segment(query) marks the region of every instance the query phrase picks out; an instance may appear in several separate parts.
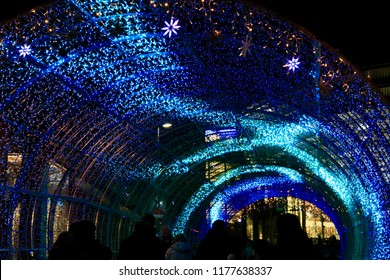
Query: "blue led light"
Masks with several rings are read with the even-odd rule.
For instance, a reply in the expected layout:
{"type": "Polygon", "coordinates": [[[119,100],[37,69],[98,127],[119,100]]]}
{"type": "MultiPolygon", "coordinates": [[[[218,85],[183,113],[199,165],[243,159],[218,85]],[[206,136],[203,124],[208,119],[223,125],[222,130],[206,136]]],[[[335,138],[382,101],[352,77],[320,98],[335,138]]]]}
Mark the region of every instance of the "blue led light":
{"type": "Polygon", "coordinates": [[[99,236],[116,249],[121,239],[127,236],[134,222],[146,212],[158,213],[164,223],[171,224],[176,232],[184,232],[204,215],[209,214],[212,221],[219,218],[228,219],[222,208],[242,196],[242,206],[264,197],[293,195],[321,207],[335,223],[342,236],[346,259],[390,259],[389,165],[390,137],[389,109],[376,91],[345,58],[295,25],[264,10],[250,7],[238,1],[216,1],[155,0],[151,1],[59,0],[47,6],[35,9],[0,26],[0,138],[2,142],[0,177],[1,209],[6,222],[0,235],[2,258],[23,258],[22,253],[37,249],[42,258],[55,237],[72,219],[89,218],[97,222],[99,236]],[[62,179],[57,183],[45,165],[51,162],[62,179]],[[171,122],[172,128],[161,130],[164,122],[171,122]],[[40,233],[45,223],[48,232],[40,233]]]}

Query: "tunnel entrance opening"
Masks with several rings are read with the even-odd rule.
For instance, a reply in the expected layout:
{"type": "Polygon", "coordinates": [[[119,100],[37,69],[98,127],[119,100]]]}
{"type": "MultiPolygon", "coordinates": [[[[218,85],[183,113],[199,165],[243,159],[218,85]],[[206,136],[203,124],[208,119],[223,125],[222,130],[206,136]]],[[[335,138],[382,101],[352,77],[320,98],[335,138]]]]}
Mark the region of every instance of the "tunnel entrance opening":
{"type": "Polygon", "coordinates": [[[315,205],[307,201],[293,197],[273,197],[263,199],[249,205],[237,212],[227,223],[227,228],[230,235],[240,235],[245,237],[253,242],[259,239],[267,241],[274,245],[277,241],[276,219],[280,215],[286,213],[297,215],[299,218],[301,226],[311,240],[314,246],[323,254],[324,258],[329,259],[341,259],[340,237],[337,228],[328,215],[315,205]]]}
{"type": "MultiPolygon", "coordinates": [[[[206,235],[212,224],[217,220],[221,219],[225,221],[228,236],[234,239],[247,240],[249,246],[253,246],[258,240],[265,240],[268,244],[277,245],[278,234],[276,224],[278,217],[285,214],[292,214],[297,216],[303,229],[316,249],[320,252],[324,259],[353,259],[359,254],[360,246],[354,235],[351,231],[345,232],[345,223],[349,224],[348,218],[335,215],[328,207],[314,201],[309,201],[303,197],[288,195],[271,196],[256,200],[249,203],[243,203],[242,197],[235,197],[234,202],[230,201],[224,205],[218,207],[220,212],[218,216],[215,215],[213,207],[215,203],[211,201],[210,206],[204,213],[205,215],[198,222],[198,226],[190,222],[192,226],[188,229],[187,234],[190,238],[191,242],[195,248],[206,235]],[[234,210],[230,207],[234,204],[242,206],[234,210]]],[[[193,218],[200,216],[200,211],[193,218]]]]}
{"type": "Polygon", "coordinates": [[[327,214],[315,205],[307,201],[293,197],[273,197],[258,201],[247,206],[236,213],[228,223],[229,230],[233,233],[242,233],[252,240],[259,239],[266,239],[272,243],[276,243],[277,233],[275,227],[275,221],[278,215],[285,213],[290,213],[298,216],[302,227],[313,242],[318,242],[319,239],[327,239],[333,236],[339,240],[340,238],[336,227],[327,214]]]}

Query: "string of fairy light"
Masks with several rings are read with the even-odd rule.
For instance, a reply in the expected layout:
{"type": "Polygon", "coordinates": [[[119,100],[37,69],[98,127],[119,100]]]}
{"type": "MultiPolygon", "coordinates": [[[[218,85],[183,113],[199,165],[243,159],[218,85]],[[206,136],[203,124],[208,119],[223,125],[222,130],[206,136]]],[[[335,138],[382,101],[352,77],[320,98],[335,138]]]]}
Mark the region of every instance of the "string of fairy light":
{"type": "MultiPolygon", "coordinates": [[[[1,120],[9,126],[9,130],[2,129],[1,137],[11,137],[5,149],[12,153],[14,149],[24,151],[31,143],[40,149],[23,154],[25,162],[13,187],[22,190],[29,189],[28,177],[40,181],[40,175],[32,175],[35,161],[44,159],[62,165],[68,174],[77,173],[76,184],[69,191],[70,185],[64,178],[60,189],[49,190],[71,205],[81,198],[90,197],[91,211],[109,213],[129,219],[154,207],[169,196],[175,204],[167,218],[177,232],[186,231],[189,222],[207,200],[216,204],[209,210],[213,219],[220,218],[222,205],[227,205],[236,196],[245,195],[260,186],[283,197],[290,185],[300,185],[295,194],[324,208],[340,230],[344,229],[348,218],[356,228],[367,223],[360,236],[358,229],[349,235],[372,249],[356,257],[379,259],[389,258],[389,242],[388,185],[390,181],[388,157],[389,135],[388,109],[375,91],[351,64],[329,46],[269,12],[232,0],[174,0],[158,1],[63,0],[27,13],[1,26],[0,47],[0,90],[1,120]],[[292,158],[305,168],[305,172],[256,162],[216,174],[215,181],[189,187],[182,192],[170,193],[165,183],[180,178],[204,177],[205,169],[196,174],[195,169],[207,162],[236,154],[256,154],[263,149],[278,149],[283,156],[292,158]],[[170,146],[157,137],[157,128],[167,120],[173,123],[172,131],[189,123],[197,125],[169,140],[178,144],[170,146]],[[191,136],[208,129],[227,129],[237,132],[234,136],[209,142],[195,142],[191,136]],[[339,209],[323,202],[324,188],[328,188],[343,205],[348,217],[336,218],[339,209]],[[229,184],[232,180],[249,174],[263,174],[238,184],[229,184]],[[309,175],[317,178],[321,185],[308,187],[309,175]],[[126,216],[124,209],[129,209],[136,205],[126,216]],[[274,177],[265,175],[273,171],[274,177]]],[[[13,196],[15,206],[24,202],[17,196],[13,196]]],[[[113,222],[107,226],[115,229],[118,225],[113,222]]],[[[51,199],[53,210],[58,200],[51,199]]],[[[3,188],[8,192],[12,193],[13,188],[3,188]]]]}

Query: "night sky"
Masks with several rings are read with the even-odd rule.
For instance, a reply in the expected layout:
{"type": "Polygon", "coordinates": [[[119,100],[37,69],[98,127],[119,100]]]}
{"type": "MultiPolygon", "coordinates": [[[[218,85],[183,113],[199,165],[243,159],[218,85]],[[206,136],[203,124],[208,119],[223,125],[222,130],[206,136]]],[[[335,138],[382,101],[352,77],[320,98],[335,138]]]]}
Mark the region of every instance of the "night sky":
{"type": "MultiPolygon", "coordinates": [[[[355,2],[349,6],[341,1],[330,0],[321,2],[287,1],[263,0],[242,0],[258,4],[293,22],[305,29],[319,40],[326,43],[339,51],[345,57],[359,68],[364,69],[379,64],[390,63],[390,51],[386,41],[390,35],[390,22],[387,18],[389,11],[385,0],[377,3],[370,1],[361,3],[355,2]]],[[[7,1],[7,7],[2,6],[0,10],[1,21],[11,18],[32,8],[44,4],[54,2],[54,0],[14,0],[12,1],[7,1]]]]}
{"type": "Polygon", "coordinates": [[[294,22],[308,31],[321,41],[325,42],[336,49],[354,64],[363,69],[377,64],[390,63],[390,50],[387,42],[390,36],[389,8],[385,6],[385,1],[377,3],[375,1],[353,2],[347,2],[331,0],[318,2],[312,1],[308,4],[301,1],[286,1],[286,2],[271,0],[251,0],[273,11],[294,22]]]}

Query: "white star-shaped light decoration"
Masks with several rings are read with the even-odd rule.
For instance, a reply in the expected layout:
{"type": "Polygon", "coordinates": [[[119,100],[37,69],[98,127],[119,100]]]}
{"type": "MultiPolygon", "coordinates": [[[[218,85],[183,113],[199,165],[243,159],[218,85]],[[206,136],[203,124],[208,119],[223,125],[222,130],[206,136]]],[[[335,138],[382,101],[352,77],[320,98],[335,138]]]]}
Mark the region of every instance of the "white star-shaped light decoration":
{"type": "Polygon", "coordinates": [[[31,46],[26,44],[24,44],[24,45],[20,47],[19,52],[19,56],[21,56],[25,57],[26,55],[30,55],[32,51],[31,46]]]}
{"type": "Polygon", "coordinates": [[[294,58],[294,56],[291,60],[287,60],[289,61],[282,67],[288,67],[289,72],[291,69],[293,72],[297,69],[300,67],[298,66],[302,63],[299,60],[299,58],[294,58]]]}
{"type": "Polygon", "coordinates": [[[171,18],[171,20],[169,24],[166,20],[165,23],[166,26],[161,29],[166,31],[165,32],[162,36],[169,35],[169,39],[172,35],[172,33],[177,34],[176,30],[178,30],[181,26],[178,25],[179,20],[174,21],[174,18],[171,18]]]}
{"type": "Polygon", "coordinates": [[[239,56],[244,56],[245,58],[248,51],[249,51],[249,47],[253,46],[252,41],[251,43],[252,39],[251,37],[250,39],[248,34],[246,37],[246,40],[245,41],[241,40],[242,46],[238,49],[242,51],[240,52],[239,56]]]}

